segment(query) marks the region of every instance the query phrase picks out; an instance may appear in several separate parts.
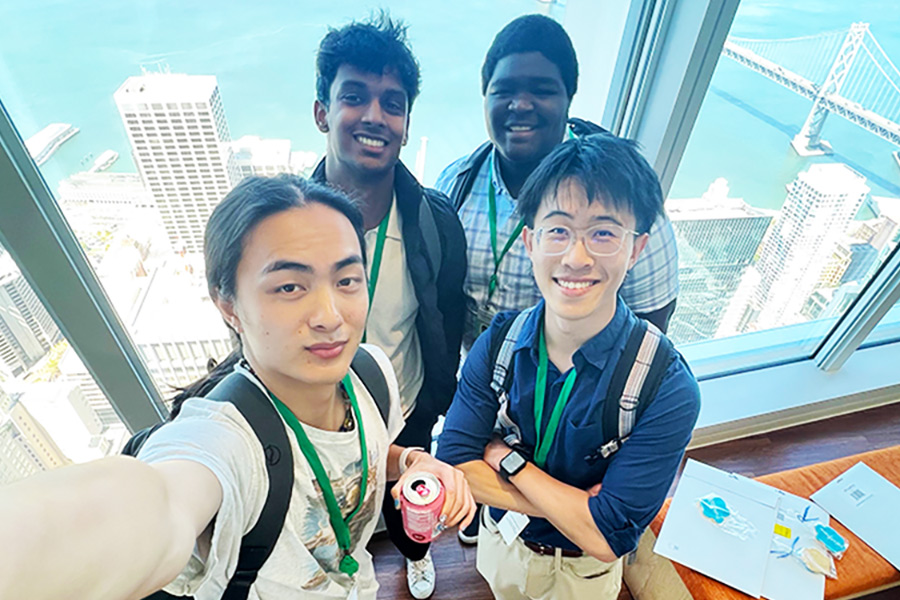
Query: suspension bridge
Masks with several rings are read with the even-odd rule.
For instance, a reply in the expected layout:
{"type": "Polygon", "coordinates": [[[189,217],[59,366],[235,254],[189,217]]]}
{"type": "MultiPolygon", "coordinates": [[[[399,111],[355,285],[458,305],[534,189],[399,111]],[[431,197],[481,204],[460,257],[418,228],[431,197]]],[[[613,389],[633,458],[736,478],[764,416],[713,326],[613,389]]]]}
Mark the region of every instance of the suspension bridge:
{"type": "Polygon", "coordinates": [[[768,40],[728,37],[722,50],[723,55],[812,101],[812,107],[799,133],[791,143],[798,154],[805,156],[830,153],[831,147],[822,137],[822,130],[828,113],[834,113],[900,147],[900,73],[870,31],[868,23],[854,23],[847,29],[796,38],[768,40]]]}

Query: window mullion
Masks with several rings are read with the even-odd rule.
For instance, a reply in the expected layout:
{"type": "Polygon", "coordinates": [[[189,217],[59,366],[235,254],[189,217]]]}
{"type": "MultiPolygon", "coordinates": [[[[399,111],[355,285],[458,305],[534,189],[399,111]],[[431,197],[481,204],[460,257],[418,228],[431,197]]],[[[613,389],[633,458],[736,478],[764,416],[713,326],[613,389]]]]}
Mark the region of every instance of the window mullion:
{"type": "Polygon", "coordinates": [[[104,292],[78,242],[19,136],[5,107],[0,101],[0,187],[3,197],[0,203],[0,241],[19,266],[23,275],[109,400],[125,425],[133,430],[153,424],[167,414],[159,393],[144,363],[104,292]]]}

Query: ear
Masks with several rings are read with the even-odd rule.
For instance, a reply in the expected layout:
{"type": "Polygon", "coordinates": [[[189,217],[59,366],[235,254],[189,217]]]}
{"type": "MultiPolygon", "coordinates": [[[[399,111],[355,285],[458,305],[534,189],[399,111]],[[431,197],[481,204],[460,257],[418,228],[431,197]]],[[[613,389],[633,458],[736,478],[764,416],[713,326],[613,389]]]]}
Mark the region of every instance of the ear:
{"type": "Polygon", "coordinates": [[[534,233],[532,229],[525,225],[522,230],[521,235],[523,243],[525,246],[529,258],[531,258],[533,253],[534,233]]]}
{"type": "Polygon", "coordinates": [[[636,237],[635,238],[631,253],[629,260],[628,269],[631,269],[637,261],[639,256],[646,246],[650,235],[647,232],[636,237]]]}
{"type": "Polygon", "coordinates": [[[402,146],[407,146],[410,124],[410,116],[407,112],[406,123],[403,136],[401,143],[402,146]]]}
{"type": "Polygon", "coordinates": [[[214,298],[214,303],[218,309],[223,318],[230,328],[234,330],[238,334],[242,333],[242,328],[240,320],[236,312],[233,301],[226,300],[221,297],[214,298]]]}
{"type": "Polygon", "coordinates": [[[314,118],[317,128],[323,133],[327,133],[329,130],[327,119],[328,109],[323,103],[318,100],[315,100],[314,105],[314,118]]]}

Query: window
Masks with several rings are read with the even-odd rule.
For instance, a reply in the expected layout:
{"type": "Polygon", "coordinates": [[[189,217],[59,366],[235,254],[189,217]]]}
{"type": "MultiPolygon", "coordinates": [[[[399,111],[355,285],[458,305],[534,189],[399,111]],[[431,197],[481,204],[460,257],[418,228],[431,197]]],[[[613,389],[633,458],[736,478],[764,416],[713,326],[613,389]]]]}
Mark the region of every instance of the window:
{"type": "Polygon", "coordinates": [[[37,472],[76,462],[81,462],[117,453],[130,435],[100,389],[30,286],[10,254],[0,247],[0,486],[37,472]]]}
{"type": "Polygon", "coordinates": [[[900,73],[893,65],[900,56],[900,39],[885,23],[876,1],[827,11],[812,20],[804,6],[795,3],[743,0],[739,5],[720,56],[713,56],[714,71],[694,122],[681,155],[667,163],[678,165],[667,191],[666,207],[678,238],[680,292],[669,335],[701,366],[701,373],[726,372],[744,363],[753,350],[765,349],[769,355],[756,365],[810,358],[897,244],[900,233],[900,170],[891,155],[900,139],[900,73]],[[838,110],[816,95],[816,90],[828,88],[852,107],[838,110]],[[835,78],[833,66],[843,60],[848,66],[842,78],[835,78]],[[721,359],[728,353],[739,358],[736,363],[721,359]],[[706,372],[700,363],[719,363],[706,372]],[[709,343],[727,337],[728,343],[709,343]]]}
{"type": "MultiPolygon", "coordinates": [[[[393,16],[407,20],[412,46],[422,66],[423,86],[411,117],[410,141],[401,157],[428,186],[442,169],[485,140],[479,70],[490,41],[504,23],[521,14],[542,9],[561,21],[573,36],[583,73],[571,115],[587,117],[640,142],[663,181],[680,244],[682,291],[671,332],[699,375],[707,379],[783,361],[809,360],[829,341],[889,261],[898,238],[889,231],[900,182],[893,146],[831,111],[821,133],[835,151],[830,156],[799,157],[789,145],[809,114],[812,101],[776,82],[787,71],[822,70],[822,63],[797,59],[839,51],[847,35],[819,36],[862,21],[870,24],[857,57],[878,56],[873,38],[898,65],[900,40],[882,25],[891,5],[872,0],[824,9],[812,19],[796,3],[725,0],[692,0],[607,2],[514,0],[500,4],[465,0],[441,7],[391,6],[393,16]],[[751,50],[780,67],[763,76],[737,59],[751,50]],[[718,57],[728,35],[745,53],[718,57]],[[811,54],[800,51],[812,39],[819,49],[811,54]],[[750,42],[800,37],[808,41],[750,42]]],[[[79,20],[109,18],[80,6],[54,5],[53,10],[6,9],[0,47],[0,90],[13,90],[0,98],[15,127],[0,131],[4,141],[32,137],[49,124],[67,120],[77,129],[40,167],[39,176],[22,180],[47,202],[44,213],[61,208],[94,269],[67,258],[95,307],[81,306],[68,317],[77,326],[91,310],[99,313],[95,332],[108,327],[112,351],[89,348],[96,332],[69,335],[106,389],[119,389],[109,397],[128,426],[159,416],[159,397],[203,374],[205,359],[228,352],[228,333],[205,294],[201,252],[203,228],[211,208],[250,167],[235,164],[231,141],[249,135],[290,140],[292,150],[321,155],[325,142],[309,116],[314,80],[314,53],[321,35],[297,36],[296,29],[343,24],[351,16],[343,8],[322,5],[314,15],[285,10],[277,1],[249,14],[238,7],[182,7],[171,13],[160,9],[151,32],[140,15],[129,16],[91,36],[80,34],[79,20]],[[188,31],[196,43],[159,72],[141,72],[140,59],[171,53],[188,31]],[[58,62],[59,46],[27,44],[55,26],[75,33],[65,64],[58,62]],[[107,148],[119,154],[110,170],[84,174],[107,148]],[[202,49],[228,47],[242,60],[219,62],[202,49]],[[127,76],[154,83],[141,93],[125,93],[127,76]],[[105,370],[99,355],[121,357],[121,368],[105,370]],[[110,59],[132,66],[129,73],[108,66],[110,59]],[[74,81],[92,83],[73,96],[74,81]],[[220,28],[204,27],[213,14],[220,28]]],[[[897,307],[863,335],[866,353],[899,338],[897,307]]],[[[848,99],[868,111],[871,98],[890,94],[888,83],[866,86],[850,74],[844,83],[848,99]]],[[[67,225],[50,220],[46,247],[66,246],[67,225]]],[[[63,300],[52,296],[46,304],[65,321],[63,300]]],[[[893,77],[890,64],[882,62],[863,73],[882,71],[893,77]]],[[[284,165],[262,165],[262,172],[284,171],[284,165]]],[[[900,120],[892,107],[881,116],[900,120]]],[[[17,165],[29,161],[12,152],[17,165]]]]}

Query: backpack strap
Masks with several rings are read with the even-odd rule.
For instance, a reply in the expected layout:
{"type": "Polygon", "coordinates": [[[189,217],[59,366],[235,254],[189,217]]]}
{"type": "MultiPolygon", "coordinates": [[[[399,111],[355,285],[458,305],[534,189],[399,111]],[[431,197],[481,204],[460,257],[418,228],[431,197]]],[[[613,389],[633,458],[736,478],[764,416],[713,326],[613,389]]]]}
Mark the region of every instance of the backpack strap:
{"type": "Polygon", "coordinates": [[[528,317],[528,316],[537,308],[533,306],[520,312],[515,318],[511,318],[504,322],[498,330],[494,332],[491,342],[490,356],[493,367],[493,378],[490,386],[499,398],[503,393],[508,393],[511,386],[513,370],[512,355],[519,335],[528,317]]]}
{"type": "Polygon", "coordinates": [[[383,421],[387,426],[390,406],[390,395],[387,381],[380,366],[372,354],[362,346],[359,346],[351,364],[351,368],[358,376],[375,402],[383,421]]]}
{"type": "Polygon", "coordinates": [[[608,458],[617,451],[628,438],[638,419],[655,397],[672,356],[673,348],[670,341],[652,324],[639,318],[637,323],[632,329],[625,347],[617,363],[607,392],[602,415],[603,445],[594,453],[585,458],[591,463],[601,458],[608,458]]]}
{"type": "Polygon", "coordinates": [[[148,438],[168,421],[162,421],[152,426],[140,430],[134,433],[130,439],[126,443],[121,450],[121,454],[134,457],[137,457],[140,450],[148,438]]]}
{"type": "Polygon", "coordinates": [[[448,195],[454,209],[458,212],[472,188],[479,171],[484,162],[488,157],[493,147],[492,142],[488,141],[477,148],[473,154],[463,164],[448,195]]]}
{"type": "Polygon", "coordinates": [[[431,206],[426,193],[423,193],[422,200],[419,205],[419,228],[425,244],[427,254],[432,264],[436,280],[442,264],[442,254],[440,237],[433,210],[431,206]]]}
{"type": "Polygon", "coordinates": [[[216,401],[230,402],[235,405],[250,425],[263,448],[269,485],[268,493],[258,521],[253,528],[242,537],[237,567],[222,596],[222,600],[246,600],[260,569],[270,555],[283,528],[289,505],[294,480],[292,451],[283,421],[271,402],[257,386],[240,373],[231,372],[204,397],[216,401]]]}

